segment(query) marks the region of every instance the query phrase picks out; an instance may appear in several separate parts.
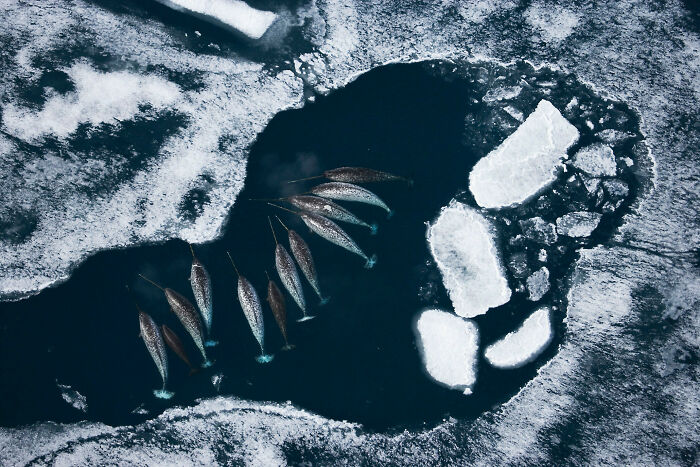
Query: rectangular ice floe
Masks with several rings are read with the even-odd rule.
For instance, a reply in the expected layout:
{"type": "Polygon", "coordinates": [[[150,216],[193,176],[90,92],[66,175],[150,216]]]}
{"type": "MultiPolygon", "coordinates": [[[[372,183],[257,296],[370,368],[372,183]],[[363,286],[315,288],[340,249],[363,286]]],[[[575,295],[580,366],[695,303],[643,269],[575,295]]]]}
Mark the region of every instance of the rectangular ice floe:
{"type": "Polygon", "coordinates": [[[156,0],[159,2],[176,10],[192,14],[212,23],[230,28],[252,39],[260,39],[276,19],[278,15],[274,12],[259,10],[251,7],[245,2],[238,0],[156,0]]]}
{"type": "Polygon", "coordinates": [[[436,381],[450,388],[463,390],[465,394],[471,394],[471,389],[476,380],[476,364],[478,345],[478,330],[474,323],[444,311],[433,309],[422,312],[416,322],[416,332],[418,340],[418,345],[426,371],[436,381]]]}
{"type": "Polygon", "coordinates": [[[493,366],[499,368],[514,368],[522,366],[536,358],[547,346],[551,341],[553,335],[550,320],[550,311],[548,307],[544,307],[537,310],[528,317],[519,328],[487,347],[484,354],[487,361],[493,366]]]}
{"type": "Polygon", "coordinates": [[[437,219],[428,228],[427,237],[431,253],[443,277],[443,281],[457,314],[469,318],[486,313],[490,308],[499,306],[509,301],[511,294],[493,239],[492,227],[486,218],[476,210],[454,200],[443,209],[437,219]]]}
{"type": "Polygon", "coordinates": [[[579,131],[566,120],[550,102],[542,99],[537,107],[518,128],[499,146],[478,162],[471,171],[469,187],[479,205],[488,208],[498,208],[521,203],[555,180],[557,168],[562,167],[562,160],[567,157],[566,151],[579,137],[579,131]]]}

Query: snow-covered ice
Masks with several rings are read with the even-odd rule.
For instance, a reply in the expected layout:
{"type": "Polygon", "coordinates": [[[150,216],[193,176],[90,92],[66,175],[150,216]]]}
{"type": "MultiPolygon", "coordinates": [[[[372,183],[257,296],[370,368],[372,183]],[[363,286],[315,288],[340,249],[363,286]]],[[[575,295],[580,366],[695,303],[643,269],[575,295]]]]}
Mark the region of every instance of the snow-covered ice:
{"type": "Polygon", "coordinates": [[[439,268],[456,313],[461,316],[469,318],[485,313],[491,308],[509,302],[511,292],[504,274],[493,238],[491,223],[476,210],[453,199],[440,213],[437,219],[428,227],[427,238],[431,253],[439,268]]]}
{"type": "Polygon", "coordinates": [[[60,390],[62,399],[74,408],[84,413],[87,412],[88,406],[86,397],[79,392],[68,385],[61,384],[57,382],[57,388],[60,390]]]}
{"type": "Polygon", "coordinates": [[[550,245],[556,242],[558,238],[555,226],[540,217],[535,217],[519,221],[519,224],[524,236],[538,243],[550,245]]]}
{"type": "Polygon", "coordinates": [[[613,151],[608,145],[598,143],[583,148],[577,151],[573,159],[573,166],[594,177],[607,176],[612,176],[616,175],[617,169],[617,165],[613,151]]]}
{"type": "Polygon", "coordinates": [[[156,0],[161,3],[177,10],[198,16],[210,22],[228,27],[243,34],[252,39],[260,39],[279,16],[276,13],[253,8],[243,1],[237,0],[156,0]]]}
{"type": "Polygon", "coordinates": [[[517,129],[500,145],[476,163],[469,176],[469,187],[479,205],[488,208],[498,208],[520,203],[532,196],[555,180],[557,169],[562,166],[562,159],[567,157],[566,151],[579,137],[579,131],[566,120],[556,108],[548,100],[541,100],[537,107],[517,129]]]}
{"type": "Polygon", "coordinates": [[[493,366],[497,368],[516,368],[532,361],[544,350],[551,341],[553,334],[550,319],[550,311],[548,307],[542,307],[531,314],[518,329],[510,333],[487,347],[484,353],[486,360],[493,366]]]}
{"type": "Polygon", "coordinates": [[[598,225],[602,216],[600,213],[583,211],[578,211],[566,214],[556,220],[556,226],[558,234],[573,237],[587,237],[593,232],[598,225]]]}
{"type": "Polygon", "coordinates": [[[416,332],[418,340],[418,345],[426,371],[436,381],[450,388],[462,390],[466,394],[470,394],[472,387],[476,381],[476,365],[478,346],[478,331],[476,326],[472,321],[463,319],[451,313],[435,309],[431,309],[421,312],[416,322],[416,332]]]}
{"type": "Polygon", "coordinates": [[[526,285],[529,293],[528,300],[535,301],[539,300],[548,292],[550,287],[549,278],[549,271],[546,267],[542,267],[527,278],[526,285]]]}

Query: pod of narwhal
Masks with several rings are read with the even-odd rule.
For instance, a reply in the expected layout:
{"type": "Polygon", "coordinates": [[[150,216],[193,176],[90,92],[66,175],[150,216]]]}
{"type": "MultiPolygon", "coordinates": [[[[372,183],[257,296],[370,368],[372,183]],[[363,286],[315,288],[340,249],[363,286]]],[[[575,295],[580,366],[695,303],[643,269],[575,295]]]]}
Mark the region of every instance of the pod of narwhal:
{"type": "Polygon", "coordinates": [[[307,244],[301,236],[295,231],[287,227],[278,216],[275,216],[288,233],[288,239],[292,253],[304,275],[318,296],[321,301],[320,304],[323,305],[327,303],[330,298],[324,298],[321,292],[314,261],[309,248],[307,244]]]}
{"type": "Polygon", "coordinates": [[[360,186],[344,182],[329,182],[313,187],[309,192],[321,197],[336,200],[364,203],[382,208],[387,212],[387,217],[391,217],[393,212],[384,201],[372,192],[360,186]]]}
{"type": "Polygon", "coordinates": [[[288,211],[299,216],[309,229],[326,240],[351,252],[359,256],[365,260],[364,267],[368,269],[373,267],[376,263],[377,259],[376,255],[372,255],[372,257],[368,257],[354,241],[345,231],[332,221],[322,216],[316,214],[305,212],[296,212],[274,204],[268,203],[272,206],[288,211]]]}
{"type": "Polygon", "coordinates": [[[412,180],[389,173],[380,171],[373,169],[361,167],[342,167],[324,171],[322,175],[319,175],[291,181],[288,183],[321,178],[326,178],[335,182],[360,183],[369,183],[391,181],[401,181],[412,185],[412,180]]]}
{"type": "Polygon", "coordinates": [[[275,232],[269,217],[268,220],[272,232],[275,243],[275,265],[279,276],[284,286],[302,311],[302,317],[297,321],[302,322],[312,319],[315,317],[307,315],[305,298],[301,281],[296,267],[292,258],[285,248],[277,240],[275,232]]]}
{"type": "Polygon", "coordinates": [[[193,339],[204,360],[202,367],[208,367],[213,364],[207,357],[204,342],[204,330],[198,313],[194,306],[182,295],[169,288],[164,288],[158,284],[139,273],[140,277],[162,290],[172,310],[193,339]]]}
{"type": "Polygon", "coordinates": [[[264,324],[261,304],[257,293],[251,283],[243,276],[239,272],[229,252],[226,252],[237,275],[237,294],[239,302],[253,334],[259,345],[261,350],[261,355],[255,359],[260,363],[265,363],[269,362],[273,359],[273,355],[266,354],[264,348],[264,324]]]}
{"type": "Polygon", "coordinates": [[[189,367],[189,374],[192,375],[200,370],[192,365],[186,352],[183,344],[178,335],[171,329],[166,324],[161,325],[163,339],[168,347],[189,367]]]}
{"type": "Polygon", "coordinates": [[[309,212],[321,215],[327,218],[361,226],[370,229],[370,233],[374,235],[377,231],[377,224],[369,224],[363,221],[345,208],[330,200],[316,196],[302,195],[293,195],[284,199],[297,208],[309,212]]]}
{"type": "Polygon", "coordinates": [[[171,398],[174,394],[166,389],[168,378],[168,361],[167,354],[163,338],[159,329],[152,317],[140,309],[140,307],[136,304],[139,315],[140,335],[160,374],[163,384],[161,389],[152,391],[157,398],[167,399],[171,398]]]}
{"type": "Polygon", "coordinates": [[[283,350],[290,350],[294,348],[294,345],[289,344],[288,339],[286,323],[286,305],[284,297],[281,291],[275,282],[271,279],[266,270],[265,272],[268,279],[267,300],[285,342],[283,350]]]}
{"type": "Polygon", "coordinates": [[[218,343],[211,339],[211,332],[213,312],[212,294],[212,290],[210,277],[203,265],[195,255],[192,245],[188,243],[192,256],[192,262],[190,278],[191,287],[205,326],[208,339],[203,344],[208,347],[214,346],[218,343]]]}

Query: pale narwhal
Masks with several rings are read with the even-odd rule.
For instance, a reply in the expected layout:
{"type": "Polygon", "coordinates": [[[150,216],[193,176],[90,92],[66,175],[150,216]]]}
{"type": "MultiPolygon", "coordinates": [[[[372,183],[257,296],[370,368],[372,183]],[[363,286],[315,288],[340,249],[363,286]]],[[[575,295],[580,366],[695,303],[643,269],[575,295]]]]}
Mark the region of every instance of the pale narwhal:
{"type": "Polygon", "coordinates": [[[378,228],[376,224],[369,224],[363,221],[345,208],[330,200],[316,196],[300,195],[294,195],[285,199],[292,205],[304,211],[310,212],[321,215],[328,218],[369,228],[372,235],[376,234],[378,228]]]}
{"type": "Polygon", "coordinates": [[[157,398],[167,399],[171,398],[174,394],[166,389],[168,378],[168,361],[167,354],[163,338],[157,325],[150,315],[144,312],[136,305],[139,314],[140,334],[161,376],[163,385],[161,389],[152,391],[157,398]]]}
{"type": "Polygon", "coordinates": [[[305,212],[298,213],[274,204],[267,203],[278,208],[286,210],[300,216],[304,223],[308,226],[310,230],[328,241],[349,251],[359,256],[365,260],[364,268],[371,269],[376,263],[377,259],[376,255],[372,255],[372,257],[368,257],[345,231],[332,221],[322,216],[316,214],[305,212]]]}
{"type": "Polygon", "coordinates": [[[292,258],[285,248],[277,241],[276,235],[270,219],[268,216],[268,221],[271,229],[275,243],[275,263],[278,274],[284,286],[302,311],[302,317],[296,321],[302,322],[312,319],[315,317],[307,315],[305,298],[301,281],[296,267],[292,258]]]}
{"type": "Polygon", "coordinates": [[[287,227],[277,215],[277,219],[282,225],[288,233],[288,238],[292,253],[304,275],[318,296],[321,301],[320,304],[323,305],[329,301],[329,298],[324,298],[321,292],[318,277],[316,270],[314,261],[309,247],[302,237],[295,231],[287,227]]]}
{"type": "Polygon", "coordinates": [[[192,256],[192,262],[190,278],[190,282],[197,305],[202,317],[208,338],[205,342],[205,346],[209,347],[217,345],[217,342],[211,339],[211,334],[213,311],[212,290],[210,277],[206,269],[196,256],[193,249],[192,245],[188,243],[192,256]]]}
{"type": "Polygon", "coordinates": [[[198,372],[198,368],[193,367],[185,350],[182,342],[177,334],[171,329],[166,324],[161,325],[163,339],[168,347],[189,367],[189,374],[191,375],[198,372]]]}
{"type": "Polygon", "coordinates": [[[213,363],[207,358],[204,342],[204,332],[200,318],[198,313],[194,306],[183,296],[177,292],[169,288],[164,288],[158,284],[142,275],[140,273],[139,276],[164,292],[166,299],[172,310],[193,339],[202,356],[204,361],[202,367],[210,367],[213,363]]]}
{"type": "Polygon", "coordinates": [[[237,283],[237,293],[239,302],[253,334],[259,345],[261,350],[261,355],[255,358],[260,363],[266,363],[272,361],[273,355],[266,354],[264,348],[264,324],[261,304],[257,293],[251,283],[243,276],[239,272],[228,250],[227,254],[236,272],[238,280],[237,283]]]}
{"type": "Polygon", "coordinates": [[[309,191],[318,196],[331,199],[345,201],[358,202],[380,207],[386,211],[388,218],[392,216],[393,212],[384,201],[379,198],[376,194],[362,187],[350,183],[340,182],[329,182],[314,187],[309,191]]]}
{"type": "Polygon", "coordinates": [[[286,305],[284,297],[281,291],[277,285],[269,276],[266,270],[265,272],[268,279],[267,301],[272,311],[281,333],[285,342],[285,344],[282,350],[290,350],[294,348],[294,345],[289,344],[288,339],[286,321],[286,305]]]}
{"type": "Polygon", "coordinates": [[[412,180],[389,173],[380,171],[373,169],[361,167],[341,167],[324,171],[322,175],[314,176],[290,181],[288,183],[321,178],[326,178],[336,182],[359,183],[369,183],[391,181],[401,181],[412,185],[412,180]]]}

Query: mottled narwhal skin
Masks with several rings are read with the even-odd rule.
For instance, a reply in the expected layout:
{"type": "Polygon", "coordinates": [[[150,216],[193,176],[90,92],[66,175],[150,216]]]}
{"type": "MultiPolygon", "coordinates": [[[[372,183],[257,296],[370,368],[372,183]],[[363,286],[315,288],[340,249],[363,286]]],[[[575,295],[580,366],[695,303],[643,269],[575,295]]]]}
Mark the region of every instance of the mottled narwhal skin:
{"type": "Polygon", "coordinates": [[[168,363],[167,354],[163,338],[157,325],[154,321],[151,316],[139,309],[139,314],[140,334],[162,378],[163,386],[162,391],[154,391],[158,397],[169,397],[173,395],[164,390],[168,379],[168,363]]]}
{"type": "Polygon", "coordinates": [[[278,220],[288,232],[288,237],[292,253],[304,275],[318,296],[322,304],[327,303],[328,299],[323,297],[320,288],[314,261],[309,247],[302,237],[295,231],[289,228],[277,217],[278,220]]]}
{"type": "Polygon", "coordinates": [[[348,210],[330,200],[315,196],[299,195],[294,195],[285,199],[299,209],[321,215],[325,217],[365,227],[369,229],[373,234],[376,233],[377,226],[368,224],[360,219],[348,210]]]}
{"type": "Polygon", "coordinates": [[[345,232],[336,224],[332,221],[322,216],[313,213],[301,212],[300,216],[309,229],[323,238],[363,258],[366,261],[365,268],[372,268],[376,261],[375,257],[369,258],[359,247],[346,232],[345,232]]]}
{"type": "Polygon", "coordinates": [[[171,308],[193,339],[197,347],[200,351],[204,360],[203,367],[212,366],[207,357],[204,345],[204,334],[201,321],[197,311],[193,305],[185,297],[171,289],[165,287],[164,291],[166,298],[171,308]]]}
{"type": "MultiPolygon", "coordinates": [[[[211,330],[213,313],[212,290],[210,277],[203,265],[195,255],[192,249],[192,255],[193,259],[191,269],[190,281],[193,293],[207,332],[207,336],[211,336],[211,330]]],[[[216,343],[211,340],[206,340],[205,345],[210,346],[216,343]]]]}
{"type": "Polygon", "coordinates": [[[368,168],[358,167],[339,167],[339,168],[328,170],[323,172],[324,177],[335,182],[360,183],[369,183],[389,181],[401,181],[411,183],[409,179],[389,173],[368,168]]]}
{"type": "Polygon", "coordinates": [[[267,301],[272,311],[285,342],[285,345],[283,349],[288,350],[293,348],[288,341],[286,322],[286,305],[284,297],[281,291],[275,282],[268,277],[267,301]]]}
{"type": "Polygon", "coordinates": [[[391,209],[374,193],[362,187],[350,183],[338,182],[331,182],[319,185],[311,189],[311,193],[321,197],[344,201],[359,202],[379,207],[387,211],[389,218],[392,214],[391,209]]]}
{"type": "Polygon", "coordinates": [[[171,329],[166,325],[161,325],[163,338],[168,347],[188,366],[190,370],[190,375],[198,371],[198,369],[194,368],[191,363],[188,357],[181,340],[177,334],[171,329]]]}
{"type": "Polygon", "coordinates": [[[302,311],[304,318],[308,319],[306,309],[306,304],[302,284],[294,262],[291,256],[287,251],[277,240],[270,219],[268,218],[269,223],[272,230],[276,245],[275,250],[275,265],[279,276],[284,286],[302,311]]]}

